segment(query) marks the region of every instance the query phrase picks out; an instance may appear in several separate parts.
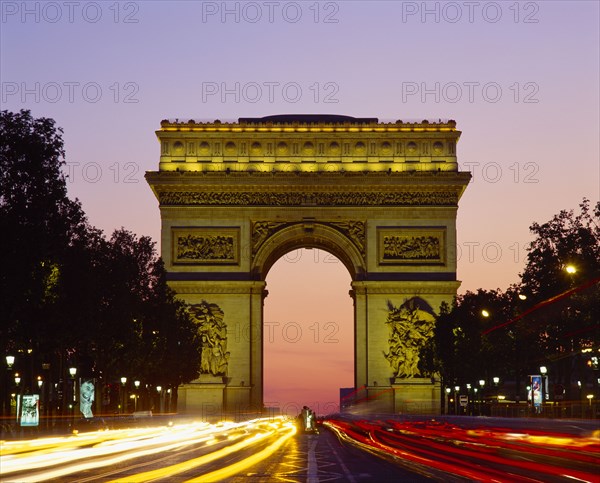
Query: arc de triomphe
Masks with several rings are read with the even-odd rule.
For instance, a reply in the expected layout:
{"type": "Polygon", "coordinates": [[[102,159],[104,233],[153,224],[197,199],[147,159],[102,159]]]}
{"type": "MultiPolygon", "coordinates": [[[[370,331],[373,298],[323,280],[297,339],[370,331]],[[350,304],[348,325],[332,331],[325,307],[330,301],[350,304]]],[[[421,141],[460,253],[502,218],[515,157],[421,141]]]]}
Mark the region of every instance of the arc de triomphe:
{"type": "Polygon", "coordinates": [[[433,315],[443,301],[451,302],[460,284],[456,277],[456,218],[459,200],[470,179],[470,173],[458,171],[456,144],[460,135],[455,122],[381,123],[376,119],[326,115],[286,115],[240,119],[238,123],[162,121],[157,134],[160,144],[160,170],[146,173],[146,178],[158,200],[162,223],[161,248],[171,287],[191,306],[203,341],[200,379],[179,388],[179,410],[183,412],[261,410],[263,402],[263,302],[266,295],[265,278],[270,268],[281,256],[297,248],[320,248],[338,257],[351,274],[355,336],[355,386],[378,411],[439,412],[440,386],[434,375],[423,373],[419,367],[419,350],[432,331],[433,315]]]}

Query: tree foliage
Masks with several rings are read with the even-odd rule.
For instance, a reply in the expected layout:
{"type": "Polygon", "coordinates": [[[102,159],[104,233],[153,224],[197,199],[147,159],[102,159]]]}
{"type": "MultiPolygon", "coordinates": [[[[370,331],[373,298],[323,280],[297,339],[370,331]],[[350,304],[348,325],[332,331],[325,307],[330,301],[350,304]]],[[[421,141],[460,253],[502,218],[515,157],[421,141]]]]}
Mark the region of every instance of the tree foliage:
{"type": "Polygon", "coordinates": [[[552,381],[569,389],[575,379],[584,383],[593,380],[588,352],[596,354],[600,348],[600,219],[600,201],[591,209],[589,200],[583,199],[578,212],[563,210],[546,223],[533,223],[530,228],[535,237],[528,249],[527,263],[519,284],[501,290],[469,292],[456,298],[452,306],[443,305],[437,318],[434,336],[424,354],[429,370],[440,373],[447,385],[474,383],[480,379],[488,381],[495,376],[514,383],[514,391],[518,394],[523,388],[528,375],[538,373],[540,365],[546,365],[552,374],[552,381]],[[570,274],[565,270],[570,264],[577,271],[570,274]],[[488,310],[489,317],[482,317],[482,309],[488,310]]]}
{"type": "MultiPolygon", "coordinates": [[[[79,201],[68,199],[65,176],[62,171],[65,162],[62,132],[51,119],[34,119],[29,111],[14,113],[2,111],[0,117],[0,230],[4,234],[0,251],[0,335],[2,352],[17,355],[17,368],[26,363],[28,367],[41,367],[42,362],[51,362],[55,380],[65,375],[66,366],[77,365],[80,376],[97,378],[109,383],[126,377],[173,388],[198,376],[200,362],[197,329],[184,304],[167,285],[165,269],[150,238],[136,235],[122,228],[106,238],[101,231],[89,225],[79,201]]],[[[31,370],[24,370],[25,384],[33,385],[31,370]]]]}
{"type": "Polygon", "coordinates": [[[85,225],[85,217],[78,200],[72,201],[67,196],[65,179],[61,171],[64,161],[64,151],[61,130],[56,128],[52,119],[34,119],[28,110],[17,113],[2,111],[0,115],[0,231],[3,235],[0,247],[0,290],[2,302],[0,306],[0,319],[2,323],[2,340],[27,344],[29,336],[43,329],[44,307],[50,296],[56,280],[56,268],[63,262],[70,242],[81,232],[85,225]]]}

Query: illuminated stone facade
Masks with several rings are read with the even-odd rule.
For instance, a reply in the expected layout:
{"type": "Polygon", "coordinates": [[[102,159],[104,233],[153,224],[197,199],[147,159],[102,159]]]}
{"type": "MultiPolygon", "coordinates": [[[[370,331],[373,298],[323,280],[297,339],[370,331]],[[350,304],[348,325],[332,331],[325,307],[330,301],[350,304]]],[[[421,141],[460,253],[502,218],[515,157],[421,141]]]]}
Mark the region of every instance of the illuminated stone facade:
{"type": "MultiPolygon", "coordinates": [[[[180,388],[180,410],[190,412],[261,410],[263,391],[263,302],[266,295],[265,278],[271,266],[286,253],[297,248],[320,248],[337,256],[351,273],[355,315],[355,384],[375,397],[376,409],[407,412],[437,412],[440,403],[439,383],[417,372],[413,345],[403,342],[400,333],[412,334],[401,314],[407,301],[418,300],[437,311],[442,301],[451,301],[460,283],[456,279],[456,217],[459,200],[471,177],[457,169],[456,146],[460,134],[454,121],[434,123],[379,123],[376,119],[313,115],[241,119],[236,123],[163,122],[157,134],[161,147],[159,170],[145,175],[159,202],[162,224],[162,252],[171,285],[187,303],[218,307],[222,318],[215,327],[227,335],[227,350],[218,359],[224,372],[204,371],[199,380],[180,388]]],[[[214,360],[206,351],[206,361],[214,360]]]]}

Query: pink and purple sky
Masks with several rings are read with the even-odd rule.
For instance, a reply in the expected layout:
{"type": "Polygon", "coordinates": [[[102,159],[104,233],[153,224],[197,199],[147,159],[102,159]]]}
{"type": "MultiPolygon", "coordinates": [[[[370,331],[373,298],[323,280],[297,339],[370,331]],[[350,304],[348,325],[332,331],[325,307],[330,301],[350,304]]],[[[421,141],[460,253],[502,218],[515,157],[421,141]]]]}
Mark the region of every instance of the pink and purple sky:
{"type": "MultiPolygon", "coordinates": [[[[524,264],[531,222],[544,222],[562,209],[574,209],[585,195],[593,201],[600,199],[599,138],[599,1],[455,2],[352,1],[328,2],[214,2],[190,1],[92,2],[41,2],[1,1],[0,68],[3,110],[30,109],[35,117],[50,116],[64,129],[71,195],[80,199],[91,222],[108,233],[121,226],[159,241],[160,221],[157,202],[143,178],[145,171],[158,169],[159,148],[154,132],[164,118],[223,120],[286,113],[325,113],[372,117],[387,120],[455,119],[463,133],[457,149],[461,169],[472,171],[474,178],[461,201],[458,218],[458,277],[463,283],[461,290],[506,287],[517,280],[524,264]]],[[[265,341],[265,401],[281,406],[311,403],[324,412],[338,401],[338,387],[352,386],[352,302],[348,295],[350,277],[341,263],[328,263],[324,251],[296,251],[281,259],[269,272],[265,316],[272,338],[265,341]]]]}

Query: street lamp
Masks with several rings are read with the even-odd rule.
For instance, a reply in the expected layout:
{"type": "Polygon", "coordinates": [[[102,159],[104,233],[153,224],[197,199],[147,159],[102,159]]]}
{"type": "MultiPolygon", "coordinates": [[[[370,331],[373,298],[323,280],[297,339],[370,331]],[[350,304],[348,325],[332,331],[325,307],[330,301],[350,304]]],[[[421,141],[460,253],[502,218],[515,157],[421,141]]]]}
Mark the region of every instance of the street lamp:
{"type": "Polygon", "coordinates": [[[139,397],[139,388],[141,383],[139,380],[135,380],[134,383],[134,385],[136,389],[136,391],[134,403],[134,412],[137,412],[137,401],[139,397]]]}
{"type": "Polygon", "coordinates": [[[449,413],[450,407],[449,408],[450,398],[451,388],[446,386],[445,391],[447,395],[446,402],[446,407],[447,413],[449,413]]]}
{"type": "MultiPolygon", "coordinates": [[[[4,416],[5,412],[10,416],[11,412],[11,408],[10,391],[9,386],[11,385],[10,381],[11,377],[10,372],[12,371],[12,367],[14,363],[15,357],[11,355],[7,355],[5,358],[7,366],[7,372],[1,376],[6,379],[6,397],[4,391],[0,391],[0,396],[2,399],[0,402],[0,414],[4,416]]],[[[4,386],[4,380],[3,383],[4,386]]]]}
{"type": "Polygon", "coordinates": [[[458,392],[460,389],[460,385],[459,387],[458,385],[454,387],[455,393],[455,414],[458,415],[458,392]]]}
{"type": "Polygon", "coordinates": [[[577,271],[576,267],[573,265],[570,264],[565,267],[565,271],[570,274],[575,274],[577,271]]]}
{"type": "Polygon", "coordinates": [[[162,386],[158,385],[156,388],[158,394],[159,400],[159,412],[162,412],[162,395],[161,390],[162,392],[162,386]]]}
{"type": "Polygon", "coordinates": [[[549,399],[548,389],[547,372],[547,367],[545,366],[540,366],[540,371],[542,382],[542,406],[543,408],[544,401],[549,399]]]}
{"type": "Polygon", "coordinates": [[[15,373],[15,378],[14,376],[15,384],[18,386],[21,381],[21,378],[18,373],[15,373]]]}
{"type": "Polygon", "coordinates": [[[127,380],[127,377],[124,376],[120,378],[121,385],[122,387],[121,391],[122,391],[120,404],[122,409],[121,413],[125,413],[125,408],[127,404],[126,393],[125,388],[127,380]]]}
{"type": "Polygon", "coordinates": [[[497,377],[493,377],[493,382],[496,387],[499,384],[500,378],[496,376],[497,377]]]}
{"type": "Polygon", "coordinates": [[[479,410],[480,415],[482,415],[483,411],[483,403],[484,391],[485,381],[484,379],[480,379],[478,382],[481,387],[480,401],[479,410]]]}
{"type": "Polygon", "coordinates": [[[486,318],[490,316],[489,310],[488,312],[486,309],[482,309],[484,310],[481,310],[481,315],[486,318]]]}
{"type": "Polygon", "coordinates": [[[38,376],[37,379],[37,384],[39,389],[41,390],[43,383],[42,377],[40,376],[38,376]]]}
{"type": "Polygon", "coordinates": [[[71,409],[72,415],[72,426],[74,425],[75,413],[76,392],[76,388],[75,377],[77,372],[77,368],[75,367],[70,367],[69,369],[69,373],[71,377],[72,381],[73,390],[72,395],[72,404],[69,405],[71,409]]]}

